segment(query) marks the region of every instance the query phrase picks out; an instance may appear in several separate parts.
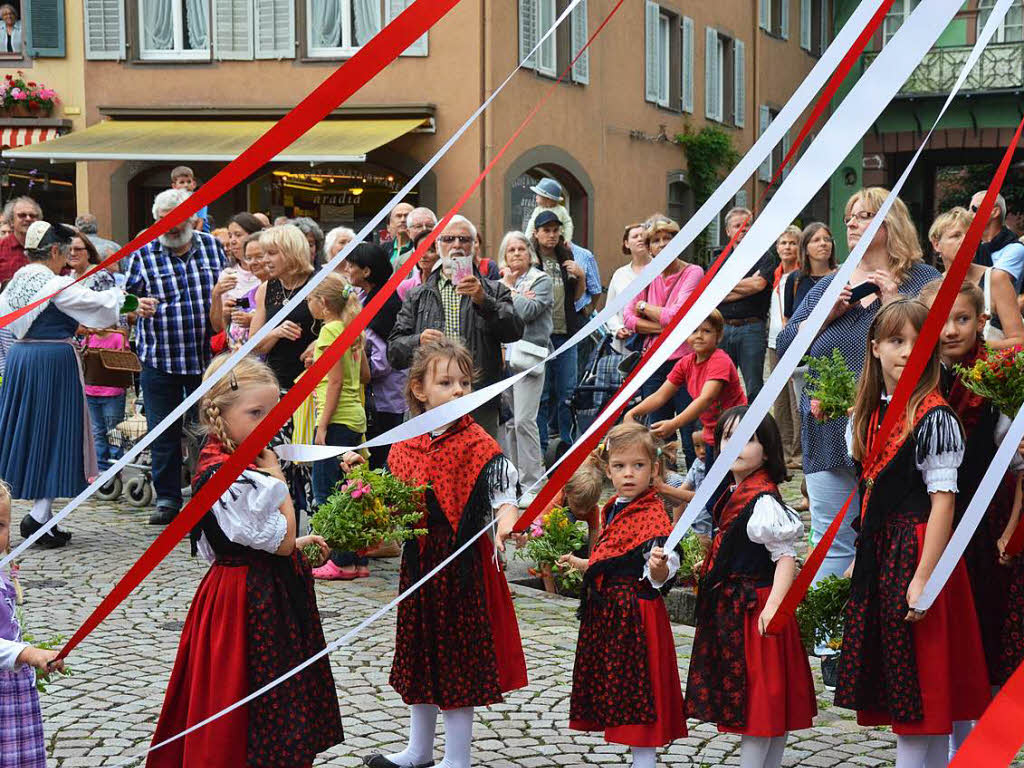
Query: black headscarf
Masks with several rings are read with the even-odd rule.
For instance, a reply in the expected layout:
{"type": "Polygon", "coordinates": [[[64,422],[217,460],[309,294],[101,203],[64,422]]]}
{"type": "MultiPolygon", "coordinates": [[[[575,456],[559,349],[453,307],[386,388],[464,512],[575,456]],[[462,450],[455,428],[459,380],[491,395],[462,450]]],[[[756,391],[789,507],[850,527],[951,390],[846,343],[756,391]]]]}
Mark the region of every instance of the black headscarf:
{"type": "MultiPolygon", "coordinates": [[[[393,269],[387,252],[377,244],[362,242],[356,245],[346,260],[356,266],[369,269],[370,273],[367,279],[371,286],[365,302],[369,303],[393,274],[393,269]]],[[[388,339],[402,304],[396,293],[392,292],[381,308],[377,311],[367,326],[383,339],[388,339]]]]}

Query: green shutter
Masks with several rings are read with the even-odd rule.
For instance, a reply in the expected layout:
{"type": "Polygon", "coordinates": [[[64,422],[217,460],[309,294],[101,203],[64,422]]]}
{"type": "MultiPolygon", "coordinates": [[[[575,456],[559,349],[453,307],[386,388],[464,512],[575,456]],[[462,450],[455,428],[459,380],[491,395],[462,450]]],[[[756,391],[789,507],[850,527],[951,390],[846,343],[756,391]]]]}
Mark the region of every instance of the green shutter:
{"type": "Polygon", "coordinates": [[[24,20],[26,31],[26,54],[30,57],[65,57],[65,15],[64,0],[24,0],[24,20]]]}

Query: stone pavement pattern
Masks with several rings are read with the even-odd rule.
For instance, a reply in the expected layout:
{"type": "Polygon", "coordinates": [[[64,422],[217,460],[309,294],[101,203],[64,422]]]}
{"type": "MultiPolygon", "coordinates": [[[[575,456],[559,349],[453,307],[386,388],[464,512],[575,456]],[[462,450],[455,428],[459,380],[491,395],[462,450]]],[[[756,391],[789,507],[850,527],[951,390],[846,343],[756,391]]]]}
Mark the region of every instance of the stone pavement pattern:
{"type": "MultiPolygon", "coordinates": [[[[41,697],[51,766],[70,768],[121,764],[149,744],[190,600],[206,569],[205,561],[190,558],[186,541],[69,657],[74,676],[57,679],[41,697]]],[[[600,736],[570,732],[566,724],[577,627],[574,601],[515,586],[515,599],[530,675],[530,687],[509,695],[505,703],[476,712],[474,765],[529,768],[628,764],[625,747],[605,744],[600,736]]],[[[22,561],[21,578],[25,591],[26,630],[39,640],[59,633],[68,637],[160,531],[146,524],[146,514],[123,505],[88,502],[69,519],[74,538],[71,547],[53,552],[31,551],[22,561]]],[[[315,766],[358,766],[363,755],[373,750],[398,751],[405,745],[407,710],[387,684],[393,645],[394,619],[391,613],[366,630],[366,635],[331,656],[348,741],[320,756],[315,766]]],[[[831,707],[815,664],[821,712],[813,729],[791,735],[784,762],[788,766],[892,766],[895,740],[889,731],[857,728],[851,712],[831,707]]],[[[397,559],[373,562],[371,578],[352,582],[317,583],[317,591],[327,641],[338,637],[396,595],[397,559]]],[[[660,752],[660,765],[738,765],[738,738],[690,721],[691,736],[660,752]]],[[[693,633],[692,628],[674,626],[683,680],[693,633]]],[[[16,501],[12,516],[14,530],[29,506],[16,501]]],[[[438,760],[444,731],[439,727],[438,760]]]]}

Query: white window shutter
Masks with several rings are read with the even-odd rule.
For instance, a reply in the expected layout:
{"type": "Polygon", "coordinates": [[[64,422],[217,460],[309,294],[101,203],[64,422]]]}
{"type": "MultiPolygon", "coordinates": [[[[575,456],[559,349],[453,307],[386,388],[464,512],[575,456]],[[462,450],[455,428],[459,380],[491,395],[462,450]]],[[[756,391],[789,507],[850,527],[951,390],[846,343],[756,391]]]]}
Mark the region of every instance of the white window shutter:
{"type": "Polygon", "coordinates": [[[759,24],[760,28],[770,32],[771,30],[771,0],[759,0],[759,24]]]}
{"type": "Polygon", "coordinates": [[[716,215],[707,230],[708,236],[708,243],[711,248],[718,248],[720,245],[720,223],[719,216],[716,215]]]}
{"type": "Polygon", "coordinates": [[[253,56],[253,37],[252,0],[213,0],[212,12],[213,20],[213,46],[215,58],[221,60],[251,60],[253,56]]]}
{"type": "Polygon", "coordinates": [[[682,58],[681,107],[683,111],[693,113],[694,109],[694,46],[695,26],[692,18],[684,16],[682,20],[682,58]]]}
{"type": "Polygon", "coordinates": [[[84,0],[84,22],[86,59],[94,60],[108,59],[115,60],[125,60],[124,0],[84,0]]]}
{"type": "Polygon", "coordinates": [[[780,34],[783,39],[788,40],[789,38],[789,8],[791,0],[778,0],[781,2],[780,15],[780,34]]]}
{"type": "Polygon", "coordinates": [[[734,124],[738,127],[745,127],[745,105],[746,101],[745,84],[745,45],[743,41],[734,40],[733,46],[734,52],[734,124]]]}
{"type": "Polygon", "coordinates": [[[293,0],[255,0],[255,22],[254,26],[255,48],[255,59],[282,59],[293,58],[295,54],[295,25],[293,0]]]}
{"type": "Polygon", "coordinates": [[[807,51],[811,51],[812,41],[812,8],[811,4],[812,0],[800,0],[800,44],[803,49],[807,51]]]}
{"type": "Polygon", "coordinates": [[[536,66],[537,56],[535,52],[531,53],[539,40],[538,27],[538,0],[519,0],[519,59],[523,67],[532,68],[536,66]]]}
{"type": "MultiPolygon", "coordinates": [[[[771,115],[769,107],[765,105],[759,105],[759,136],[764,134],[771,122],[771,115]]],[[[770,152],[760,166],[758,172],[758,179],[767,182],[771,181],[772,175],[772,156],[770,152]]]]}
{"type": "Polygon", "coordinates": [[[714,28],[706,27],[705,63],[705,114],[708,119],[721,121],[722,116],[720,72],[722,67],[719,58],[718,33],[714,28]]]}
{"type": "Polygon", "coordinates": [[[646,0],[645,7],[645,101],[657,103],[659,99],[659,76],[660,72],[658,52],[659,48],[659,29],[660,9],[657,3],[646,0]]]}
{"type": "MultiPolygon", "coordinates": [[[[788,130],[782,138],[782,158],[784,163],[790,149],[791,145],[788,130]]],[[[783,168],[782,174],[782,178],[787,177],[792,166],[792,162],[783,168]]]]}
{"type": "Polygon", "coordinates": [[[830,23],[829,4],[828,0],[816,0],[820,5],[820,37],[818,50],[813,52],[819,56],[828,47],[830,36],[830,23]]]}
{"type": "MultiPolygon", "coordinates": [[[[386,0],[386,23],[390,23],[394,19],[398,17],[404,10],[412,4],[413,0],[386,0]]],[[[417,56],[422,57],[428,55],[428,32],[423,35],[410,45],[401,55],[404,56],[417,56]]]]}
{"type": "Polygon", "coordinates": [[[741,189],[737,191],[734,200],[735,207],[746,208],[748,207],[748,194],[746,189],[741,189]]]}
{"type": "Polygon", "coordinates": [[[572,67],[571,78],[574,82],[585,84],[589,83],[589,49],[582,50],[586,44],[589,36],[587,0],[582,0],[572,12],[570,18],[571,42],[570,56],[575,57],[579,55],[572,67]]]}

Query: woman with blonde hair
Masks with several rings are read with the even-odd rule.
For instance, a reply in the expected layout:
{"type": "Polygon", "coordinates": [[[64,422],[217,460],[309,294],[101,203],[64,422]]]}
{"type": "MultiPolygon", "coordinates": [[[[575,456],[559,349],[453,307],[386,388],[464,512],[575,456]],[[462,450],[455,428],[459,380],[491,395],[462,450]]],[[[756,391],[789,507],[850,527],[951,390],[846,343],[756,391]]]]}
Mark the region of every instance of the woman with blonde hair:
{"type": "MultiPolygon", "coordinates": [[[[834,350],[840,350],[852,375],[857,376],[863,365],[868,330],[879,309],[901,296],[915,296],[926,283],[938,276],[938,271],[924,263],[918,236],[905,204],[896,199],[828,316],[807,354],[817,358],[830,357],[834,350]],[[851,303],[852,289],[869,282],[872,292],[851,303]]],[[[803,464],[811,510],[812,543],[816,544],[841,508],[849,494],[857,489],[857,475],[847,452],[845,437],[847,419],[842,417],[824,421],[805,390],[800,399],[803,464]]],[[[845,218],[848,246],[851,251],[856,247],[889,193],[885,188],[875,187],[859,190],[847,201],[845,218]]],[[[853,560],[856,535],[851,525],[859,505],[859,499],[855,500],[816,578],[842,574],[853,560]]],[[[777,338],[778,354],[784,354],[834,278],[835,273],[822,277],[808,293],[777,338]]]]}

